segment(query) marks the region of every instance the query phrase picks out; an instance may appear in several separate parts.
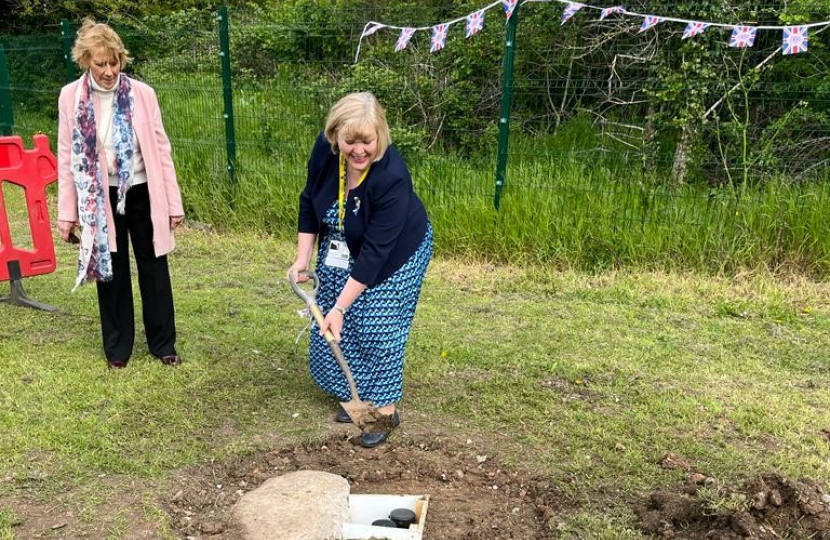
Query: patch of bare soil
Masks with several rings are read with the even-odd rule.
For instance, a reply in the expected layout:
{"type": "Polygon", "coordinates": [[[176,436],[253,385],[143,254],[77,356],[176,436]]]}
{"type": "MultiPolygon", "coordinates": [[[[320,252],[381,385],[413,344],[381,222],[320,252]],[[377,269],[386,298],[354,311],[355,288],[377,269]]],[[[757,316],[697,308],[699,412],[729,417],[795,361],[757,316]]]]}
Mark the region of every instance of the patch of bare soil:
{"type": "Polygon", "coordinates": [[[187,471],[178,480],[178,490],[169,498],[168,507],[173,525],[183,537],[217,540],[237,540],[242,537],[231,520],[231,508],[245,492],[256,488],[269,478],[300,470],[324,471],[343,476],[349,481],[352,493],[401,494],[430,494],[425,536],[431,540],[514,540],[552,539],[556,537],[556,526],[564,512],[562,500],[547,479],[510,470],[475,445],[441,439],[404,438],[397,435],[385,445],[369,450],[356,446],[353,439],[337,436],[320,443],[291,446],[252,456],[233,464],[215,464],[209,467],[187,471]]]}
{"type": "Polygon", "coordinates": [[[69,490],[50,499],[35,500],[22,494],[23,488],[3,485],[9,481],[0,481],[0,509],[6,508],[12,512],[11,529],[14,538],[21,540],[49,539],[54,540],[103,540],[113,538],[121,540],[159,540],[158,523],[144,512],[144,495],[155,490],[153,485],[113,476],[105,479],[103,483],[109,486],[98,495],[76,490],[69,490]],[[89,520],[89,515],[95,516],[94,520],[89,520]]]}
{"type": "Polygon", "coordinates": [[[747,481],[740,487],[720,487],[717,481],[699,473],[691,474],[688,482],[674,489],[657,491],[650,496],[648,502],[636,509],[643,532],[663,538],[694,540],[739,540],[747,538],[763,540],[797,539],[830,540],[830,495],[824,493],[819,485],[811,479],[795,481],[773,473],[765,474],[747,481]]]}

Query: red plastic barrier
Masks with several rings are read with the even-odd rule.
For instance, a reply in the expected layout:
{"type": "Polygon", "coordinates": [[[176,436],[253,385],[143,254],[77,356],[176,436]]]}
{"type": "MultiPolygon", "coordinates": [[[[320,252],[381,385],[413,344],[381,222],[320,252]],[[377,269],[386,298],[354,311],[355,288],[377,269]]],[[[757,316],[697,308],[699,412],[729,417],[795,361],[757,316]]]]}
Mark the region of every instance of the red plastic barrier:
{"type": "Polygon", "coordinates": [[[57,168],[56,159],[49,147],[48,136],[38,133],[34,138],[35,150],[24,150],[22,138],[15,136],[0,137],[0,281],[13,280],[53,272],[56,267],[56,257],[46,198],[46,187],[57,179],[57,168]],[[32,250],[18,248],[13,245],[2,187],[4,180],[24,188],[32,239],[32,250]],[[10,266],[12,273],[21,275],[10,275],[10,266]]]}

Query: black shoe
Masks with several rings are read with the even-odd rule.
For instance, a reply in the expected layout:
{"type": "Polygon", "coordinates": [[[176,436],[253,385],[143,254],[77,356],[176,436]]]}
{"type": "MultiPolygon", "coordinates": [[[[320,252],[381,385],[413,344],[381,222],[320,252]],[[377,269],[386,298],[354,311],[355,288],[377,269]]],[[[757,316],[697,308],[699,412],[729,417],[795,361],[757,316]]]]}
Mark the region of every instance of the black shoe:
{"type": "Polygon", "coordinates": [[[108,360],[107,363],[109,369],[122,369],[127,367],[128,361],[126,360],[108,360]]]}
{"type": "Polygon", "coordinates": [[[160,358],[162,364],[170,366],[179,366],[182,362],[181,356],[175,355],[167,355],[160,358]]]}
{"type": "Polygon", "coordinates": [[[351,418],[342,406],[340,406],[335,418],[335,421],[341,423],[353,423],[351,418]]]}
{"type": "Polygon", "coordinates": [[[386,431],[371,433],[365,433],[362,435],[360,443],[363,448],[373,448],[385,442],[391,433],[391,428],[399,427],[400,421],[397,409],[389,418],[390,429],[386,431]]]}

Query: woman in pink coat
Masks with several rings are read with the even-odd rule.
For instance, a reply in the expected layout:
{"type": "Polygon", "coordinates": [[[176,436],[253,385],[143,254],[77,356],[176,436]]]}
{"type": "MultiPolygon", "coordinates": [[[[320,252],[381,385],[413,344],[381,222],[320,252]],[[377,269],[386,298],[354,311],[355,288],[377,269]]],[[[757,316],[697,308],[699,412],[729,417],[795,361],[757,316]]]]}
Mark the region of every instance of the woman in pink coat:
{"type": "Polygon", "coordinates": [[[171,153],[170,143],[163,127],[157,98],[152,88],[121,73],[130,59],[121,39],[111,27],[86,19],[79,30],[72,53],[73,59],[84,72],[82,76],[62,89],[59,100],[58,164],[59,171],[58,226],[63,241],[80,243],[76,288],[84,282],[96,282],[104,350],[109,368],[125,368],[133,352],[135,329],[128,238],[131,242],[137,267],[145,332],[150,352],[168,366],[182,363],[175,349],[176,333],[172,290],[166,255],[174,248],[173,231],[185,218],[171,153]]]}

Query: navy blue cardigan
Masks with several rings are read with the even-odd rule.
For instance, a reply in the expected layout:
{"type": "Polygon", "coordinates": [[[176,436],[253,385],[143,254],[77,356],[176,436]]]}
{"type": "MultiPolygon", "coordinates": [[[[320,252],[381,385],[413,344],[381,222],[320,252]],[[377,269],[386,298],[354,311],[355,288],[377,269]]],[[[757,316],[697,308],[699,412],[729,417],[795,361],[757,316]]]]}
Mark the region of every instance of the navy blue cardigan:
{"type": "MultiPolygon", "coordinates": [[[[414,192],[409,171],[403,159],[394,147],[390,146],[380,161],[373,163],[367,176],[361,185],[350,191],[347,197],[344,224],[346,242],[354,262],[350,276],[369,287],[380,283],[405,264],[424,239],[428,225],[428,218],[423,204],[414,192]]],[[[312,233],[321,238],[326,231],[322,219],[338,196],[339,170],[339,154],[332,154],[331,145],[321,133],[315,142],[308,164],[307,184],[300,195],[298,229],[300,233],[312,233]]]]}

